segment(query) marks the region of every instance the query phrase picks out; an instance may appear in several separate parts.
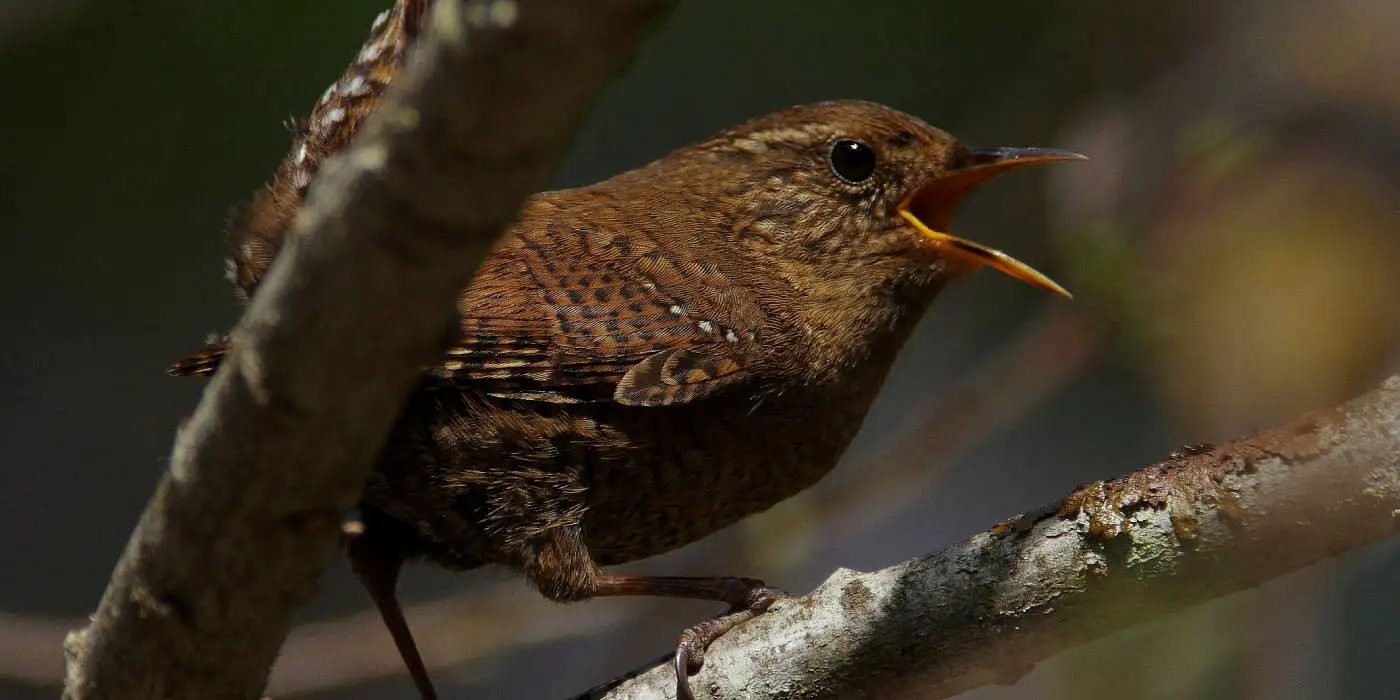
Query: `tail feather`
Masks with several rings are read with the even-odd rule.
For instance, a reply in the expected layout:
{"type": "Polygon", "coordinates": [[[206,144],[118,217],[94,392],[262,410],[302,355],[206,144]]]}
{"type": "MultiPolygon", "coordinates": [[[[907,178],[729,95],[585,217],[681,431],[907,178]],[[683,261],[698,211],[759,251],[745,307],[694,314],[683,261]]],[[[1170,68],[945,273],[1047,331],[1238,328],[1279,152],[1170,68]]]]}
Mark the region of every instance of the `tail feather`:
{"type": "Polygon", "coordinates": [[[250,298],[262,277],[280,251],[292,222],[302,206],[309,185],[325,161],[345,148],[368,116],[376,109],[381,98],[399,72],[405,52],[425,21],[427,0],[398,0],[394,9],[385,12],[374,21],[370,35],[355,58],[340,78],[328,88],[315,105],[307,119],[296,128],[288,155],[282,160],[270,184],[256,193],[251,204],[237,214],[230,228],[230,274],[240,300],[250,298]]]}
{"type": "Polygon", "coordinates": [[[208,376],[214,373],[231,346],[230,339],[226,336],[209,343],[202,349],[184,359],[175,362],[166,370],[170,376],[208,376]]]}
{"type": "MultiPolygon", "coordinates": [[[[396,0],[395,7],[376,18],[366,42],[340,79],[327,88],[306,119],[295,129],[290,152],[281,162],[271,183],[256,193],[250,205],[236,209],[230,217],[228,275],[239,301],[249,299],[281,248],[295,215],[301,209],[309,184],[324,162],[345,148],[364,121],[377,107],[381,98],[398,73],[408,46],[421,33],[430,0],[396,0]]],[[[230,347],[228,337],[210,342],[200,351],[171,365],[166,372],[173,376],[205,376],[213,374],[230,347]]]]}

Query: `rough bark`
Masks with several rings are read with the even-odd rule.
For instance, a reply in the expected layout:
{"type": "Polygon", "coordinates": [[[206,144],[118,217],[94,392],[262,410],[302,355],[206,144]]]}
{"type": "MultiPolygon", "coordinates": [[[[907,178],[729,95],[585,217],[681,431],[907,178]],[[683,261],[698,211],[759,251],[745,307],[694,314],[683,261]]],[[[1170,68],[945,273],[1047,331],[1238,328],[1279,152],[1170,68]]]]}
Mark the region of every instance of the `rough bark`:
{"type": "MultiPolygon", "coordinates": [[[[1189,447],[1166,461],[1107,482],[1093,482],[1044,510],[1012,519],[944,551],[873,573],[839,570],[811,595],[786,602],[717,641],[693,685],[702,698],[833,698],[893,697],[946,698],[977,686],[1014,681],[1041,660],[1067,648],[1183,607],[1263,583],[1324,559],[1400,532],[1400,375],[1348,404],[1225,445],[1189,447]]],[[[671,665],[661,664],[581,696],[611,700],[673,697],[671,665]]]]}
{"type": "Polygon", "coordinates": [[[126,548],[90,626],[69,636],[66,698],[257,698],[296,609],[310,597],[335,548],[342,516],[353,506],[391,423],[417,379],[447,341],[458,292],[525,196],[544,186],[596,92],[630,59],[641,36],[669,4],[658,0],[610,0],[582,5],[567,0],[436,2],[430,34],[354,145],[322,169],[288,244],[234,333],[236,347],[175,439],[171,463],[126,548]]]}

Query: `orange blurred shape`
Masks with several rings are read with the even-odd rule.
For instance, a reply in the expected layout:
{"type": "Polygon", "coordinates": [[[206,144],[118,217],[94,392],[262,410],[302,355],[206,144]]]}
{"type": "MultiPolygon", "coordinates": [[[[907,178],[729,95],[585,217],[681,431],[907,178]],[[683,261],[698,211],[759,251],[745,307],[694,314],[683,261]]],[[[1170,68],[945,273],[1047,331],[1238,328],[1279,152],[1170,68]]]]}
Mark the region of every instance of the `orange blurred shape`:
{"type": "Polygon", "coordinates": [[[1275,153],[1231,169],[1227,178],[1203,168],[1195,188],[1188,173],[1182,192],[1195,192],[1172,209],[1171,221],[1152,235],[1157,249],[1147,252],[1137,276],[1146,285],[1141,316],[1155,331],[1149,347],[1160,392],[1182,428],[1216,435],[1246,431],[1348,398],[1382,373],[1400,338],[1400,215],[1394,183],[1368,175],[1354,166],[1295,151],[1281,157],[1275,153]]]}

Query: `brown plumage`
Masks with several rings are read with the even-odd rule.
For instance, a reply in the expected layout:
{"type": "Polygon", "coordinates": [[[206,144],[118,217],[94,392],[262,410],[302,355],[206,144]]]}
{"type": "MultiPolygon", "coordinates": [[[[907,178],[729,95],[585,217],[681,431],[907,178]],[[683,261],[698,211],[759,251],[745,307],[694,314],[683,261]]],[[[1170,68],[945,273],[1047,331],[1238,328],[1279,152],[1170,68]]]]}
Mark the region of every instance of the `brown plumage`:
{"type": "MultiPolygon", "coordinates": [[[[971,150],[921,121],[875,104],[845,100],[792,108],[758,118],[594,186],[534,195],[461,296],[461,337],[405,408],[362,499],[365,534],[351,546],[357,570],[371,589],[425,697],[433,694],[392,597],[399,563],[421,557],[455,570],[497,564],[519,569],[543,595],[565,602],[603,595],[670,595],[728,601],[736,610],[688,632],[676,654],[680,694],[709,641],[770,605],[779,593],[746,579],[664,579],[605,574],[598,568],[648,557],[685,545],[801,491],[830,471],[855,434],[909,332],[942,285],[984,264],[1061,292],[1053,283],[1003,255],[944,233],[957,202],[973,185],[1016,165],[1077,157],[1060,151],[1020,149],[971,150]]],[[[318,166],[346,144],[393,77],[424,10],[423,0],[407,0],[378,20],[359,59],[317,105],[268,191],[259,194],[236,229],[230,275],[241,295],[250,295],[269,266],[318,166]]],[[[224,339],[172,367],[173,374],[211,374],[228,344],[224,339]]]]}

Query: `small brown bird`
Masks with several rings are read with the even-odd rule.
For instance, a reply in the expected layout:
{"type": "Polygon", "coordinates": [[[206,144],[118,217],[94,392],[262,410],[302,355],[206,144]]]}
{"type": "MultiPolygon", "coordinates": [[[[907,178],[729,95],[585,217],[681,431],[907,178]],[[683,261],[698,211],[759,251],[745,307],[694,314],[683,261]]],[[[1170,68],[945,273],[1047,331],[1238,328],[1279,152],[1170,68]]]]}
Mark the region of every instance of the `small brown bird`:
{"type": "MultiPolygon", "coordinates": [[[[518,569],[544,595],[559,602],[629,594],[725,601],[732,610],[682,633],[674,659],[680,697],[692,697],[686,676],[698,670],[709,643],[784,595],[755,580],[723,577],[673,578],[604,573],[600,568],[649,557],[692,542],[810,487],[831,469],[856,434],[902,343],[942,286],[984,265],[1060,294],[1068,293],[1040,273],[1001,253],[946,232],[959,200],[977,184],[1021,165],[1083,158],[1053,149],[971,149],[917,119],[874,103],[842,101],[790,108],[745,123],[597,185],[533,196],[460,298],[461,336],[406,407],[362,496],[363,533],[348,545],[353,565],[375,599],[424,698],[435,697],[394,595],[401,562],[422,558],[459,571],[494,563],[518,569]]],[[[421,0],[408,0],[379,19],[360,59],[318,104],[269,190],[261,194],[236,228],[231,275],[241,294],[249,295],[276,253],[317,167],[347,142],[391,79],[423,15],[421,0]]],[[[172,367],[172,374],[209,374],[227,348],[227,338],[172,367]]]]}

